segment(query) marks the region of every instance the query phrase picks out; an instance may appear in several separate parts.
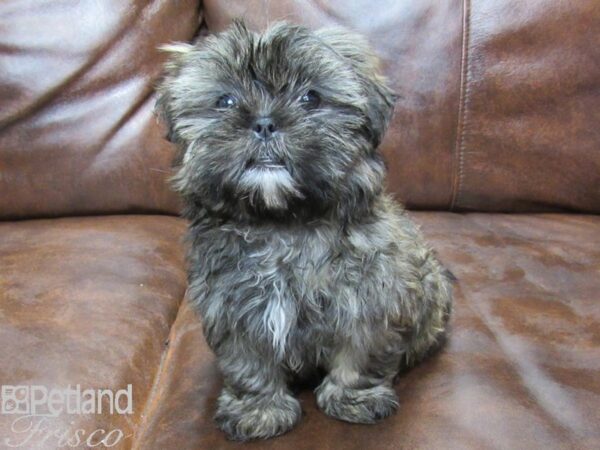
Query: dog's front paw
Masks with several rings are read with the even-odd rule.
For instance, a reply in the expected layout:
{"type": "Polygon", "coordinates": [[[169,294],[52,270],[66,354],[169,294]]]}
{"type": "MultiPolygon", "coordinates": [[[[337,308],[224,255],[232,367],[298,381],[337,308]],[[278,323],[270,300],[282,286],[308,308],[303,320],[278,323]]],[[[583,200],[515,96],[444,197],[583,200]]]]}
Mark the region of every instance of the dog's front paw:
{"type": "Polygon", "coordinates": [[[354,423],[372,424],[394,413],[398,407],[398,401],[397,396],[393,389],[386,385],[379,385],[367,388],[359,389],[337,385],[328,378],[326,378],[316,391],[317,403],[320,409],[326,414],[337,419],[354,423]]]}
{"type": "Polygon", "coordinates": [[[229,439],[240,441],[245,441],[255,439],[265,439],[281,435],[294,427],[301,417],[301,408],[298,400],[286,393],[277,393],[256,395],[244,394],[237,396],[225,387],[219,396],[215,419],[220,429],[225,432],[229,439]]]}

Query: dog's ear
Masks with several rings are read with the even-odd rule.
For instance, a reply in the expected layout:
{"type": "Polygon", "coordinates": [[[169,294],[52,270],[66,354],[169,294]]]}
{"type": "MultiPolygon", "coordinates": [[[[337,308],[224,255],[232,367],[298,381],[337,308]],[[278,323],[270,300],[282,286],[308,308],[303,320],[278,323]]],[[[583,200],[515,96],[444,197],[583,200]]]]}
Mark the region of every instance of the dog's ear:
{"type": "Polygon", "coordinates": [[[316,34],[322,42],[343,58],[349,62],[363,85],[367,101],[365,114],[370,122],[371,137],[375,148],[380,144],[392,116],[397,96],[389,87],[386,79],[379,73],[379,59],[373,52],[367,41],[359,35],[342,28],[335,27],[318,30],[316,34]]]}
{"type": "Polygon", "coordinates": [[[174,128],[174,81],[185,63],[194,46],[186,43],[172,43],[166,45],[160,46],[158,50],[168,53],[169,57],[165,65],[165,72],[157,87],[158,95],[154,110],[167,127],[166,139],[176,144],[179,141],[174,128]]]}

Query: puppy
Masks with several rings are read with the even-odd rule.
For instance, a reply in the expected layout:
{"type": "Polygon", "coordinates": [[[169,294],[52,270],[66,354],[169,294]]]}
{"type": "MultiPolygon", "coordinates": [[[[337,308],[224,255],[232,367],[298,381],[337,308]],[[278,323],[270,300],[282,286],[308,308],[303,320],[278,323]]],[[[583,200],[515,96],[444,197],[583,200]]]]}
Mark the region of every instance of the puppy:
{"type": "Polygon", "coordinates": [[[392,414],[399,404],[391,383],[401,367],[415,363],[437,345],[443,335],[451,307],[451,279],[401,208],[383,192],[385,168],[378,148],[392,114],[395,97],[377,71],[377,61],[362,38],[337,28],[312,32],[304,27],[280,23],[257,35],[237,21],[229,30],[202,40],[195,45],[178,44],[167,47],[172,54],[156,105],[180,151],[174,185],[185,202],[185,216],[189,221],[189,295],[200,314],[206,339],[217,357],[224,379],[215,417],[217,424],[233,440],[276,437],[292,428],[301,418],[300,402],[290,394],[289,383],[309,376],[318,369],[327,373],[315,392],[318,405],[325,414],[347,422],[372,423],[392,414]]]}

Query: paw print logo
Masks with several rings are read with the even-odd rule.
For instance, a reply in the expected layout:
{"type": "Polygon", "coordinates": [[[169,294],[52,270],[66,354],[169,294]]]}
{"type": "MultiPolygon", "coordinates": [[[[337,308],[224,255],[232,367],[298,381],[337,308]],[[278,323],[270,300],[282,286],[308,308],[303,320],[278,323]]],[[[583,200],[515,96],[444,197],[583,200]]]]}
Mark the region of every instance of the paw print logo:
{"type": "Polygon", "coordinates": [[[1,414],[29,414],[30,410],[29,399],[29,386],[21,386],[3,385],[1,392],[1,414]]]}

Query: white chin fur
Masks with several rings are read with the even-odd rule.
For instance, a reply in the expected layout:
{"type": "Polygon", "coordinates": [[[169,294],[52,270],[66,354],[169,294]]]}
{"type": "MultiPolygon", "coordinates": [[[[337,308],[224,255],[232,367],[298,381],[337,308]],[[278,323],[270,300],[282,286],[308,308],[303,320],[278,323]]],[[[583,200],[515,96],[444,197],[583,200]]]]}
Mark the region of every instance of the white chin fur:
{"type": "Polygon", "coordinates": [[[247,170],[242,177],[240,183],[243,190],[249,193],[251,199],[257,195],[259,195],[267,208],[276,209],[281,209],[287,207],[287,199],[291,195],[296,196],[300,195],[290,174],[286,169],[277,167],[278,168],[252,168],[247,170]]]}

